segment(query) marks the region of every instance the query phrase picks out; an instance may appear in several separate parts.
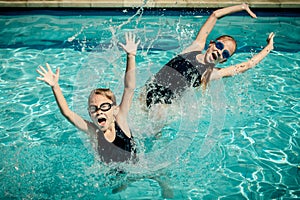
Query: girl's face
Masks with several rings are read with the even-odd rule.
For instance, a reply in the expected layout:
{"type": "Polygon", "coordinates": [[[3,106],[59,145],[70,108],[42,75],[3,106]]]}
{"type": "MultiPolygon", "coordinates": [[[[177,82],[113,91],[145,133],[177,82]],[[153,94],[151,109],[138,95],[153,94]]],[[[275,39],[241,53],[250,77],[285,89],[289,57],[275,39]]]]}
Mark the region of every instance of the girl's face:
{"type": "Polygon", "coordinates": [[[105,96],[97,94],[95,94],[90,97],[89,104],[89,114],[93,122],[100,130],[104,132],[113,126],[114,126],[115,119],[115,115],[117,106],[113,105],[113,102],[105,96]]]}
{"type": "Polygon", "coordinates": [[[235,43],[232,41],[226,40],[228,41],[217,40],[219,41],[211,41],[209,47],[206,52],[205,59],[206,62],[215,64],[224,62],[234,53],[235,49],[235,43]]]}

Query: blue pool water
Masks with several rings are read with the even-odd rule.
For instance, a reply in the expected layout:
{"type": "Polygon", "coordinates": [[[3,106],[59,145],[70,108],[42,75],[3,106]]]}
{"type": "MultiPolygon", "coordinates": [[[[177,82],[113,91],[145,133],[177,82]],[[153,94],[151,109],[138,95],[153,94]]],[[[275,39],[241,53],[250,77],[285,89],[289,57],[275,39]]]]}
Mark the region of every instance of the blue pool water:
{"type": "Polygon", "coordinates": [[[236,38],[239,46],[237,52],[223,67],[244,61],[259,51],[266,43],[266,38],[271,31],[275,33],[275,49],[259,65],[243,74],[211,83],[208,92],[204,94],[199,90],[192,90],[177,103],[170,108],[167,119],[156,121],[149,115],[141,111],[138,95],[145,81],[173,56],[178,53],[191,42],[211,11],[186,11],[148,10],[137,12],[131,10],[109,11],[81,11],[77,10],[57,11],[36,11],[18,12],[1,12],[0,19],[0,114],[0,199],[163,199],[163,192],[172,191],[175,199],[300,199],[300,78],[300,55],[299,51],[300,31],[300,19],[297,13],[257,13],[259,19],[253,19],[243,14],[228,16],[219,20],[209,39],[213,39],[222,34],[229,34],[236,38]],[[137,57],[137,90],[129,121],[132,131],[138,142],[140,162],[133,164],[116,164],[116,166],[107,166],[99,162],[87,137],[76,129],[63,118],[58,109],[50,89],[46,84],[36,81],[36,68],[48,62],[53,68],[61,67],[60,83],[70,107],[89,120],[86,108],[89,91],[97,87],[111,87],[120,101],[126,57],[121,49],[116,46],[117,41],[123,41],[123,36],[126,31],[134,31],[141,41],[137,57]],[[112,191],[127,183],[127,188],[116,193],[112,191]],[[120,168],[126,173],[116,173],[114,167],[120,168]],[[158,127],[161,127],[159,137],[154,137],[158,127]]]}

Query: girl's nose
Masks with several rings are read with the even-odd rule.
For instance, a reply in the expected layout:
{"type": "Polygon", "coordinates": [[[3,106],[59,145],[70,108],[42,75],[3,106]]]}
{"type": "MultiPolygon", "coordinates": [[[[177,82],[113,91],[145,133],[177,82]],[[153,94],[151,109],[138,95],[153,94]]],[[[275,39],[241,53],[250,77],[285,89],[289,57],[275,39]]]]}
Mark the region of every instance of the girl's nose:
{"type": "Polygon", "coordinates": [[[101,110],[97,110],[96,112],[96,116],[98,116],[103,113],[102,112],[101,110]]]}

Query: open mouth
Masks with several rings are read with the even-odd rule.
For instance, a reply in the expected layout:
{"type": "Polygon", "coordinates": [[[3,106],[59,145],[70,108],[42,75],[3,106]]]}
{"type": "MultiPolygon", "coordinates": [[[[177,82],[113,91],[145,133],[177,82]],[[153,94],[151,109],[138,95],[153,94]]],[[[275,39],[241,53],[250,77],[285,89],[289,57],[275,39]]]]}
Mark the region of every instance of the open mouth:
{"type": "Polygon", "coordinates": [[[216,60],[218,59],[218,57],[217,53],[213,52],[212,55],[213,59],[216,60]]]}
{"type": "Polygon", "coordinates": [[[99,117],[98,122],[100,126],[104,126],[106,122],[106,118],[100,118],[99,117]]]}

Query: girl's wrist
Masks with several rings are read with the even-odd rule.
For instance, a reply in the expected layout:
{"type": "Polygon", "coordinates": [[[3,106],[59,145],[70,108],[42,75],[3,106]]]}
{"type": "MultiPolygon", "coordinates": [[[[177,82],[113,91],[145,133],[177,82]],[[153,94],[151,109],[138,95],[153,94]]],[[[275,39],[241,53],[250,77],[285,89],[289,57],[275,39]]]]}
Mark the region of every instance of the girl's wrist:
{"type": "Polygon", "coordinates": [[[52,89],[56,89],[58,87],[58,83],[56,83],[50,87],[52,87],[52,89]]]}
{"type": "Polygon", "coordinates": [[[126,54],[128,55],[126,56],[131,57],[135,57],[136,55],[136,53],[131,52],[126,54]]]}

